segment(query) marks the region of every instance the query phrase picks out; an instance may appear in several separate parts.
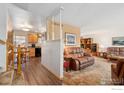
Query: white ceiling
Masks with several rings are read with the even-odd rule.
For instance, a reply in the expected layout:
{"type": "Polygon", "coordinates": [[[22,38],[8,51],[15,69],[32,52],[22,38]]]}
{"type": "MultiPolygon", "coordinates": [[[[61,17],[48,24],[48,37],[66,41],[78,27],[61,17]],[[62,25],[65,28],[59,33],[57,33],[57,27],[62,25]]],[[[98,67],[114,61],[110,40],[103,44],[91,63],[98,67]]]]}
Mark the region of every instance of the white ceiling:
{"type": "MultiPolygon", "coordinates": [[[[24,28],[28,27],[26,28],[30,28],[32,30],[38,31],[40,27],[41,28],[42,27],[41,18],[41,17],[37,15],[36,17],[36,15],[34,16],[32,12],[27,11],[26,8],[22,8],[22,6],[20,9],[20,5],[18,8],[16,4],[16,6],[14,6],[10,4],[9,5],[9,14],[8,12],[9,16],[11,16],[13,24],[13,28],[16,30],[21,30],[22,28],[22,25],[23,26],[27,26],[25,27],[23,27],[24,28]]],[[[24,6],[22,3],[23,7],[26,7],[25,3],[24,6]]]]}
{"type": "MultiPolygon", "coordinates": [[[[66,4],[60,3],[62,4],[56,3],[58,4],[52,3],[38,3],[32,4],[34,3],[30,3],[26,4],[13,4],[32,13],[34,17],[35,16],[40,16],[38,17],[42,19],[39,21],[43,23],[44,21],[46,16],[49,16],[53,11],[61,6],[65,7],[64,8],[63,15],[63,22],[69,24],[80,27],[84,31],[90,31],[98,29],[102,27],[106,28],[118,26],[116,27],[123,27],[124,25],[124,4],[116,4],[106,3],[98,4],[100,3],[94,4],[96,3],[92,3],[86,4],[88,3],[78,4],[79,3],[71,4],[66,4]]],[[[39,20],[38,18],[37,21],[39,20]]]]}

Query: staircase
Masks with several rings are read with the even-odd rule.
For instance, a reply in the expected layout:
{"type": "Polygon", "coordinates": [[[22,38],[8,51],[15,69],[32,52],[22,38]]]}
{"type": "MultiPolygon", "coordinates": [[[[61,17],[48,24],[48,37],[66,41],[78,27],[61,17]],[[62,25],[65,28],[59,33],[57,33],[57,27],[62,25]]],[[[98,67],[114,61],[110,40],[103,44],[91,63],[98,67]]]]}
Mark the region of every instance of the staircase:
{"type": "MultiPolygon", "coordinates": [[[[7,49],[6,48],[7,53],[6,54],[7,58],[6,65],[6,70],[7,71],[3,72],[3,68],[1,66],[0,69],[0,85],[25,85],[25,82],[24,75],[21,68],[21,59],[20,61],[21,57],[21,51],[18,52],[19,58],[18,56],[19,61],[18,59],[19,62],[18,63],[17,70],[14,69],[14,50],[15,46],[13,44],[6,41],[6,42],[2,40],[0,40],[0,45],[3,44],[1,45],[6,45],[7,49]]],[[[19,48],[20,50],[22,49],[20,48],[19,48]]]]}
{"type": "Polygon", "coordinates": [[[9,71],[0,73],[0,85],[12,85],[13,78],[14,74],[14,70],[9,71]]]}

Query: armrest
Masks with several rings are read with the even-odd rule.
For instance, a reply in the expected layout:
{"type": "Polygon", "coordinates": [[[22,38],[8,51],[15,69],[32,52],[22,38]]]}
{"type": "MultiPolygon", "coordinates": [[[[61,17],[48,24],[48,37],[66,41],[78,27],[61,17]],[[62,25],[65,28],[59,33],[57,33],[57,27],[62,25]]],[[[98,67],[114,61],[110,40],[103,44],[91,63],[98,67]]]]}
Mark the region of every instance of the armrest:
{"type": "Polygon", "coordinates": [[[78,58],[72,58],[72,61],[75,62],[77,61],[80,65],[81,64],[78,58]]]}
{"type": "MultiPolygon", "coordinates": [[[[124,65],[123,63],[122,68],[120,72],[119,78],[123,78],[124,80],[124,65]]],[[[124,81],[123,82],[124,84],[124,81]]]]}
{"type": "Polygon", "coordinates": [[[111,64],[111,69],[113,69],[111,70],[116,69],[116,65],[115,64],[111,64]]]}
{"type": "Polygon", "coordinates": [[[73,59],[70,57],[64,57],[65,62],[66,61],[69,61],[73,59]]]}
{"type": "Polygon", "coordinates": [[[116,66],[117,68],[116,64],[112,64],[111,67],[111,72],[112,74],[116,74],[117,76],[117,70],[116,66]]]}
{"type": "Polygon", "coordinates": [[[91,57],[92,55],[88,53],[84,52],[84,56],[88,56],[91,57]]]}

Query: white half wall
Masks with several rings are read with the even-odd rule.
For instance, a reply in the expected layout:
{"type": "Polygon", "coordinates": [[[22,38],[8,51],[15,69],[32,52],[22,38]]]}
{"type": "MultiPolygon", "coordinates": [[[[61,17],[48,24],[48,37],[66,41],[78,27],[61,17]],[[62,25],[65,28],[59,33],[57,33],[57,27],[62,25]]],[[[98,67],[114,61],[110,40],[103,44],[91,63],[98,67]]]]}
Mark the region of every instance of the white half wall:
{"type": "MultiPolygon", "coordinates": [[[[0,11],[2,11],[0,14],[0,39],[4,41],[6,40],[7,34],[7,15],[8,9],[7,8],[7,4],[2,4],[4,3],[0,4],[0,11]]],[[[0,45],[0,67],[2,67],[2,71],[5,71],[6,69],[6,46],[4,45],[0,45]]]]}
{"type": "Polygon", "coordinates": [[[61,40],[54,40],[50,41],[47,41],[42,44],[42,59],[41,64],[45,67],[55,75],[59,78],[61,78],[59,79],[63,78],[63,59],[62,61],[63,57],[63,53],[62,50],[60,46],[61,46],[60,41],[61,40]]]}

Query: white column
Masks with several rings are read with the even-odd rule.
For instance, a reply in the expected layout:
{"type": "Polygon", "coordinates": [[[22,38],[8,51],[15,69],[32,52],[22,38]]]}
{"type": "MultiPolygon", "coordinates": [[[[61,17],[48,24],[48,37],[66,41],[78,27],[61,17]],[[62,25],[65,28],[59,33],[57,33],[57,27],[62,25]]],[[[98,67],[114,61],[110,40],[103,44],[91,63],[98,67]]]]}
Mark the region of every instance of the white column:
{"type": "Polygon", "coordinates": [[[64,8],[60,7],[60,15],[59,13],[60,17],[60,77],[63,78],[63,57],[64,47],[63,36],[62,23],[62,13],[63,9],[64,8]]]}
{"type": "Polygon", "coordinates": [[[55,34],[54,36],[55,30],[54,32],[55,28],[55,25],[54,27],[55,23],[54,16],[52,18],[52,40],[55,40],[55,34]]]}
{"type": "Polygon", "coordinates": [[[46,25],[47,37],[47,42],[49,39],[49,20],[50,19],[46,18],[46,25]]]}

